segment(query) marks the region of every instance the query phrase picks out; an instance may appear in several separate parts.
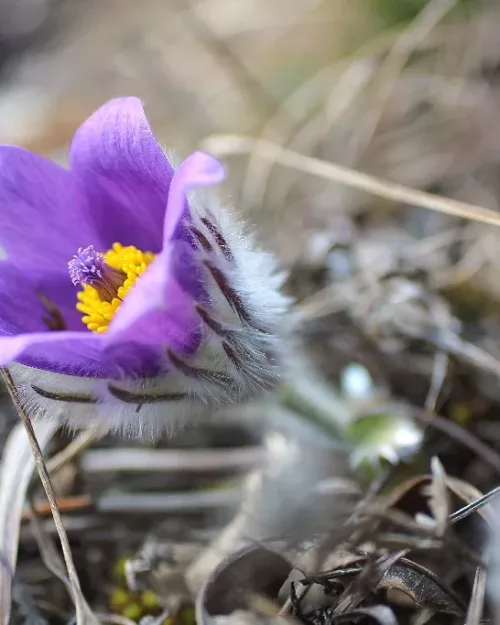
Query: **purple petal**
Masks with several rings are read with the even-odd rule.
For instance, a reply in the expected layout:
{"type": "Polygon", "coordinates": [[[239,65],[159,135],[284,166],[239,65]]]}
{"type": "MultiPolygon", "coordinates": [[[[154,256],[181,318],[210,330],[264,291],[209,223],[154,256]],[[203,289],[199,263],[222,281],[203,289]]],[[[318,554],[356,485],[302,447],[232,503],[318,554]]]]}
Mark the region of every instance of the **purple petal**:
{"type": "Polygon", "coordinates": [[[0,366],[5,366],[15,361],[39,368],[65,374],[92,377],[102,377],[113,376],[113,372],[105,369],[102,363],[101,354],[102,336],[83,331],[84,332],[40,332],[0,337],[0,366]]]}
{"type": "Polygon", "coordinates": [[[0,291],[2,295],[0,302],[0,366],[8,365],[14,360],[27,365],[56,372],[74,375],[84,375],[92,377],[112,376],[117,367],[105,366],[101,360],[102,337],[88,332],[81,321],[81,316],[75,309],[74,289],[66,275],[39,274],[27,275],[6,260],[0,264],[0,291]],[[51,319],[50,311],[46,307],[50,302],[57,303],[57,307],[67,323],[70,330],[83,328],[81,332],[75,331],[50,331],[42,318],[51,319]]]}
{"type": "Polygon", "coordinates": [[[0,335],[10,335],[31,332],[41,332],[49,330],[43,318],[51,318],[51,310],[56,308],[63,318],[67,329],[76,331],[85,329],[81,317],[75,306],[76,300],[74,287],[68,279],[67,273],[38,272],[28,273],[24,272],[8,261],[2,261],[0,265],[0,292],[2,296],[0,300],[0,335]]]}
{"type": "Polygon", "coordinates": [[[90,203],[92,214],[92,220],[104,243],[104,249],[109,248],[115,240],[125,245],[134,245],[143,250],[159,252],[161,248],[161,234],[170,182],[173,175],[173,170],[151,130],[140,101],[136,98],[118,98],[110,101],[84,122],[75,135],[71,146],[70,155],[71,170],[77,178],[90,203]]]}
{"type": "Polygon", "coordinates": [[[176,170],[170,186],[168,197],[168,206],[163,227],[163,246],[165,247],[168,241],[172,239],[177,227],[185,213],[186,209],[186,192],[191,188],[215,185],[224,179],[224,170],[221,164],[215,159],[206,153],[200,152],[195,152],[182,162],[176,170]]]}
{"type": "Polygon", "coordinates": [[[75,332],[68,323],[69,331],[49,331],[42,317],[50,318],[50,314],[43,305],[39,295],[48,297],[47,292],[53,295],[58,291],[50,290],[50,286],[58,290],[61,285],[57,282],[51,285],[47,277],[44,292],[40,292],[14,267],[3,270],[0,288],[2,295],[0,313],[0,366],[9,364],[13,360],[33,367],[66,374],[93,377],[121,378],[123,373],[140,374],[152,374],[159,370],[159,361],[156,351],[135,345],[120,344],[119,348],[112,353],[103,352],[103,336],[89,332],[84,328],[81,317],[74,307],[74,301],[69,308],[59,307],[66,321],[72,314],[74,330],[83,329],[75,332]]]}
{"type": "Polygon", "coordinates": [[[164,248],[134,287],[124,302],[111,324],[106,339],[108,346],[123,341],[136,341],[150,345],[158,345],[171,348],[182,353],[188,353],[196,349],[201,338],[201,324],[193,303],[200,290],[192,262],[194,252],[190,249],[189,245],[181,240],[171,241],[186,212],[186,193],[190,188],[218,183],[223,179],[224,173],[222,166],[214,159],[206,154],[197,151],[189,157],[179,166],[171,182],[164,228],[164,248]],[[189,278],[184,282],[182,277],[183,270],[189,278]]]}
{"type": "Polygon", "coordinates": [[[8,146],[0,146],[0,244],[7,253],[10,263],[33,275],[45,272],[66,273],[68,260],[82,244],[90,242],[100,246],[100,240],[89,222],[86,212],[85,198],[79,195],[69,172],[48,160],[21,148],[8,146]]]}

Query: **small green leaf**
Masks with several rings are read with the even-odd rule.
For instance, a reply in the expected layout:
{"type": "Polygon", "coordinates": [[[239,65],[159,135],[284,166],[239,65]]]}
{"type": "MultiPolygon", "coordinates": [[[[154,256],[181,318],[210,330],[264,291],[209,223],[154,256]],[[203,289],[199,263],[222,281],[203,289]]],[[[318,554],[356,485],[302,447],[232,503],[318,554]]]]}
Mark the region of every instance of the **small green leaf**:
{"type": "MultiPolygon", "coordinates": [[[[429,0],[369,0],[372,12],[382,19],[386,25],[392,26],[413,20],[424,8],[429,2],[429,0]]],[[[479,10],[486,4],[487,0],[458,0],[456,10],[479,10]]]]}
{"type": "Polygon", "coordinates": [[[351,456],[351,460],[354,466],[367,465],[375,468],[387,463],[396,464],[401,458],[405,458],[414,453],[419,449],[422,442],[423,433],[410,417],[401,412],[387,413],[386,412],[360,416],[347,427],[347,437],[352,442],[354,449],[351,456]]]}

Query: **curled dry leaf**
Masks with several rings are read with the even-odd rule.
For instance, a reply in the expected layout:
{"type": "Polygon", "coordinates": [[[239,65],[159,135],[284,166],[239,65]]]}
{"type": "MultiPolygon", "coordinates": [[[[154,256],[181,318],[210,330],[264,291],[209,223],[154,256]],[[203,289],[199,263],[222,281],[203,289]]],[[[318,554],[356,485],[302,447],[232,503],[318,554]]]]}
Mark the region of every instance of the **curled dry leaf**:
{"type": "MultiPolygon", "coordinates": [[[[13,429],[4,447],[0,469],[0,625],[7,625],[10,616],[12,587],[12,581],[16,567],[19,534],[27,488],[35,467],[35,462],[27,436],[22,424],[18,424],[13,429]]],[[[47,445],[57,428],[56,424],[41,422],[35,424],[34,428],[39,444],[42,449],[47,445]]]]}
{"type": "Polygon", "coordinates": [[[465,613],[466,607],[460,599],[441,580],[425,567],[405,558],[401,558],[398,562],[392,565],[377,585],[377,590],[384,590],[388,592],[400,591],[406,595],[414,606],[418,608],[430,608],[435,611],[461,616],[465,613]]]}
{"type": "Polygon", "coordinates": [[[208,579],[198,596],[196,604],[196,617],[199,625],[207,625],[213,616],[228,615],[238,610],[247,610],[252,596],[259,595],[272,599],[276,598],[281,587],[292,569],[292,565],[283,557],[277,553],[259,546],[252,546],[224,560],[208,579]]]}

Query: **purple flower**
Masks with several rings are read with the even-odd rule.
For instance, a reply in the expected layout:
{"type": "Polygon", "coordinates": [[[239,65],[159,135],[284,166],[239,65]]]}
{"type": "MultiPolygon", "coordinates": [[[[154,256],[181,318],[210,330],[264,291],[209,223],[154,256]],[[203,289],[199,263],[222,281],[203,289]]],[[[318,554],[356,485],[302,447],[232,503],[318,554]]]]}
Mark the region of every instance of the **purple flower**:
{"type": "Polygon", "coordinates": [[[270,256],[254,249],[251,239],[242,233],[240,224],[209,196],[200,197],[192,190],[221,182],[223,167],[209,155],[196,151],[174,170],[152,133],[139,99],[125,98],[109,101],[77,130],[69,152],[69,170],[18,147],[0,146],[0,244],[7,258],[0,262],[0,366],[8,366],[22,397],[34,414],[63,416],[70,425],[97,424],[124,431],[141,432],[162,428],[200,404],[240,401],[271,385],[276,377],[277,337],[281,332],[288,301],[277,291],[281,281],[270,256]]]}

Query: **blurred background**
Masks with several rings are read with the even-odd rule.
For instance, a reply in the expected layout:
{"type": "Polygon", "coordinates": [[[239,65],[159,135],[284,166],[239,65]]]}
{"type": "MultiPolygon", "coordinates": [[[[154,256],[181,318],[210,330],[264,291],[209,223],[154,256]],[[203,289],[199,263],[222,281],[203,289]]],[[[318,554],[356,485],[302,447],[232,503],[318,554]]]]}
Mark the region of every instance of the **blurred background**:
{"type": "MultiPolygon", "coordinates": [[[[145,616],[163,614],[166,606],[182,625],[192,622],[192,597],[221,559],[248,541],[283,540],[296,567],[312,572],[329,568],[303,558],[303,543],[320,534],[328,537],[328,558],[346,538],[355,503],[384,492],[401,514],[448,514],[422,502],[419,478],[423,476],[458,508],[498,485],[500,470],[500,231],[492,226],[416,206],[412,197],[398,203],[348,187],[337,177],[283,164],[278,156],[266,157],[233,135],[258,138],[322,162],[333,162],[387,181],[497,211],[500,203],[500,4],[493,0],[49,0],[0,0],[0,143],[19,144],[64,164],[69,141],[79,124],[110,97],[138,95],[161,144],[181,157],[200,147],[222,158],[229,172],[220,196],[243,216],[288,275],[286,290],[294,298],[291,361],[280,389],[260,402],[206,417],[201,427],[184,431],[169,442],[98,440],[61,466],[53,477],[87,600],[95,609],[137,622],[145,616]],[[455,481],[453,489],[430,461],[435,455],[455,481]]],[[[15,622],[69,622],[73,607],[64,587],[43,564],[23,507],[18,566],[11,597],[15,622]]],[[[441,533],[431,547],[420,545],[427,567],[467,604],[478,593],[473,583],[475,567],[442,559],[448,544],[441,533]]],[[[46,506],[34,482],[30,488],[46,537],[55,535],[46,506]]],[[[371,556],[383,557],[395,549],[377,524],[371,556]]],[[[58,432],[46,450],[55,457],[71,442],[68,433],[58,432]]],[[[418,532],[408,525],[396,544],[414,546],[418,532]]],[[[3,441],[16,421],[5,397],[3,441]]],[[[441,601],[413,602],[411,608],[443,609],[441,601]]],[[[468,546],[478,529],[473,523],[460,537],[468,546]]],[[[463,620],[466,608],[449,608],[446,614],[463,620]]],[[[12,435],[3,454],[16,456],[12,435]]],[[[18,545],[15,530],[4,547],[18,545]]],[[[409,581],[400,576],[394,586],[407,588],[409,581]]]]}

